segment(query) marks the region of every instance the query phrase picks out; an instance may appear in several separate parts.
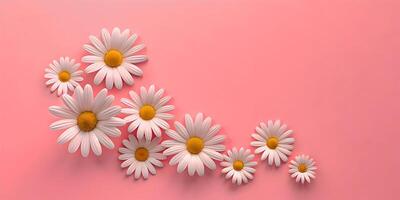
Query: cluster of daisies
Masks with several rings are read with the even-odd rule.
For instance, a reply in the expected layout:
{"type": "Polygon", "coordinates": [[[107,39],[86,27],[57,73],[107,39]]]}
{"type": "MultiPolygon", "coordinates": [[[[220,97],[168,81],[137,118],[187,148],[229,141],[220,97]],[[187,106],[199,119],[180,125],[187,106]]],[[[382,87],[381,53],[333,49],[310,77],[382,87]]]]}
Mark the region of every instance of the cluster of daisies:
{"type": "MultiPolygon", "coordinates": [[[[156,89],[154,84],[147,88],[141,87],[139,92],[129,91],[129,98],[122,98],[121,102],[125,107],[113,105],[114,96],[107,93],[112,88],[122,89],[124,83],[131,86],[134,82],[133,76],[142,76],[143,71],[136,65],[147,60],[147,56],[137,54],[144,48],[144,44],[134,45],[138,36],[130,33],[129,29],[122,31],[118,28],[114,28],[111,33],[107,29],[102,29],[100,38],[93,36],[89,37],[91,44],[86,44],[82,47],[90,54],[83,57],[81,61],[89,65],[83,70],[87,73],[97,72],[93,80],[94,84],[98,85],[105,80],[106,87],[95,95],[91,85],[87,84],[82,88],[79,83],[83,80],[83,71],[79,70],[80,64],[68,57],[61,57],[58,61],[54,60],[45,71],[46,85],[62,99],[64,106],[49,106],[49,112],[60,119],[49,126],[53,130],[64,130],[56,141],[60,144],[68,143],[68,152],[73,153],[80,149],[82,157],[87,157],[91,151],[97,156],[101,156],[103,146],[109,149],[114,149],[114,142],[109,138],[121,136],[121,127],[127,124],[128,138],[122,141],[123,147],[119,148],[121,164],[121,168],[127,168],[126,173],[137,179],[141,177],[147,179],[149,174],[156,175],[156,168],[163,167],[163,160],[170,156],[169,165],[177,165],[177,173],[187,172],[189,176],[197,175],[204,176],[206,167],[210,170],[216,170],[218,161],[226,178],[239,185],[253,179],[257,163],[250,149],[239,148],[235,147],[225,152],[224,140],[226,136],[219,134],[221,126],[213,123],[211,118],[198,113],[194,116],[186,114],[183,122],[174,121],[174,128],[170,128],[168,121],[175,117],[170,113],[175,107],[169,104],[171,97],[164,95],[164,89],[156,89]],[[171,139],[161,141],[163,132],[171,139]],[[120,113],[125,116],[120,119],[120,113]]],[[[261,160],[270,165],[281,166],[282,162],[287,162],[294,147],[293,131],[288,128],[278,120],[274,121],[269,120],[265,123],[261,123],[256,127],[251,146],[255,147],[254,154],[261,154],[261,160]]],[[[298,155],[289,163],[289,172],[296,182],[309,183],[315,176],[316,165],[313,159],[306,155],[298,155]]]]}

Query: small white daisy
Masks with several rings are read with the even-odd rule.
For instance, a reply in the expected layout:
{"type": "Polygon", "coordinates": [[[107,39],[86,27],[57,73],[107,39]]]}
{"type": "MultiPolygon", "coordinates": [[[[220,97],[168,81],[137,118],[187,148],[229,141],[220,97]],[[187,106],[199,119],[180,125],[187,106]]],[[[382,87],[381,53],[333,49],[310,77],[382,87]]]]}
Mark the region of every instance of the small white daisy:
{"type": "Polygon", "coordinates": [[[132,46],[138,37],[136,34],[130,35],[129,29],[124,30],[121,34],[120,28],[114,28],[112,31],[111,36],[108,30],[104,29],[101,30],[102,42],[97,37],[93,36],[88,37],[93,45],[84,44],[83,48],[91,54],[83,57],[81,62],[91,63],[85,70],[86,73],[90,73],[98,71],[94,79],[94,83],[97,85],[101,83],[105,79],[107,88],[112,89],[114,85],[117,89],[121,89],[123,85],[122,80],[129,85],[133,85],[134,81],[131,74],[142,77],[143,71],[134,64],[143,62],[147,60],[147,55],[133,55],[144,48],[143,44],[132,46]]]}
{"type": "Polygon", "coordinates": [[[211,126],[211,118],[209,117],[203,120],[203,114],[199,112],[196,116],[194,122],[190,115],[186,114],[185,117],[185,123],[186,127],[179,122],[175,122],[176,131],[169,129],[166,132],[169,137],[174,140],[167,140],[162,143],[165,147],[169,147],[163,153],[167,156],[176,154],[169,162],[170,165],[174,165],[178,164],[177,169],[178,173],[183,172],[187,166],[189,175],[193,176],[196,171],[199,176],[204,176],[204,165],[212,170],[216,170],[216,163],[212,160],[222,160],[223,156],[218,152],[222,152],[225,150],[225,146],[221,144],[226,137],[222,135],[216,135],[220,129],[220,125],[215,125],[211,126]]]}
{"type": "Polygon", "coordinates": [[[166,112],[172,111],[175,107],[172,105],[164,105],[172,98],[168,96],[163,97],[164,89],[156,91],[154,85],[151,85],[147,91],[144,87],[139,88],[141,92],[140,96],[134,91],[129,92],[131,99],[122,98],[121,102],[130,108],[123,108],[121,112],[128,115],[125,119],[127,123],[131,122],[128,128],[128,132],[132,132],[137,129],[137,135],[140,140],[144,135],[147,140],[150,140],[152,136],[152,131],[157,137],[161,137],[161,129],[169,129],[169,124],[165,121],[173,118],[173,115],[166,112]]]}
{"type": "Polygon", "coordinates": [[[307,155],[299,155],[295,157],[295,159],[290,161],[289,168],[289,174],[290,172],[292,178],[296,178],[296,182],[300,182],[300,180],[303,185],[305,181],[306,180],[309,184],[311,181],[311,179],[314,179],[316,174],[315,171],[317,168],[315,165],[315,161],[307,155]]]}
{"type": "Polygon", "coordinates": [[[75,87],[79,85],[78,81],[79,82],[83,80],[81,76],[83,72],[82,70],[78,70],[81,64],[75,62],[75,60],[68,57],[60,57],[59,61],[55,60],[49,64],[49,68],[46,68],[44,77],[48,79],[45,84],[48,86],[52,85],[50,89],[53,93],[57,88],[57,95],[66,94],[68,93],[68,89],[73,91],[75,87]]]}
{"type": "Polygon", "coordinates": [[[144,179],[148,179],[149,172],[154,175],[156,174],[156,170],[154,166],[163,167],[163,163],[159,160],[163,160],[166,158],[163,154],[158,152],[163,151],[163,147],[160,144],[160,138],[156,138],[151,141],[142,139],[137,140],[133,135],[129,135],[129,140],[123,140],[122,142],[125,147],[119,148],[120,155],[119,159],[124,161],[121,165],[122,169],[128,167],[127,171],[127,175],[131,175],[135,171],[134,178],[136,179],[140,178],[141,174],[144,179]]]}
{"type": "Polygon", "coordinates": [[[87,157],[91,148],[95,155],[100,156],[102,152],[101,144],[110,149],[114,148],[114,144],[108,136],[114,137],[118,137],[122,134],[117,127],[125,124],[125,120],[115,117],[115,116],[119,114],[121,109],[119,106],[111,106],[111,105],[115,97],[111,95],[107,96],[107,89],[101,90],[94,98],[92,88],[90,85],[86,85],[83,90],[79,85],[74,92],[74,98],[65,93],[62,97],[65,106],[50,106],[49,109],[50,113],[62,119],[51,124],[50,127],[53,130],[67,129],[58,137],[57,142],[61,144],[71,141],[68,147],[68,151],[72,153],[76,152],[79,147],[81,148],[81,153],[83,157],[87,157]]]}
{"type": "Polygon", "coordinates": [[[281,165],[281,161],[286,162],[293,149],[293,144],[295,139],[289,136],[294,132],[291,130],[287,130],[287,127],[284,123],[282,126],[280,120],[276,120],[275,122],[268,120],[267,124],[261,122],[259,127],[256,127],[256,133],[252,134],[252,137],[257,140],[250,143],[255,147],[259,147],[255,151],[256,154],[262,153],[261,160],[266,160],[268,157],[268,164],[271,165],[275,163],[276,168],[281,165]]]}
{"type": "Polygon", "coordinates": [[[251,154],[250,150],[248,149],[245,150],[243,147],[239,149],[239,152],[235,147],[231,150],[228,150],[227,153],[229,155],[224,155],[224,161],[219,164],[223,167],[225,168],[222,169],[222,173],[226,174],[225,178],[228,179],[232,178],[232,183],[237,183],[235,184],[240,185],[243,183],[248,183],[249,180],[253,179],[253,175],[256,171],[253,167],[257,165],[257,162],[251,160],[255,159],[254,158],[254,154],[251,154]]]}

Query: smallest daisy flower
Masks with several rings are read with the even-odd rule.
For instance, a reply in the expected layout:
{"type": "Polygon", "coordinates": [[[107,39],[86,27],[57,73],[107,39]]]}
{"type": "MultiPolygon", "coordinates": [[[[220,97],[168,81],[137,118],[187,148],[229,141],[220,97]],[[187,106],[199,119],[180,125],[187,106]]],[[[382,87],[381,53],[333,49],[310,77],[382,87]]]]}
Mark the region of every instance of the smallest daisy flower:
{"type": "Polygon", "coordinates": [[[315,165],[315,161],[307,155],[299,155],[295,157],[295,159],[290,161],[289,168],[289,174],[290,172],[292,178],[296,178],[296,182],[302,181],[300,182],[304,185],[305,180],[309,183],[312,181],[310,180],[315,178],[315,171],[317,168],[315,165]]]}
{"type": "Polygon", "coordinates": [[[246,148],[246,151],[242,146],[238,151],[235,147],[231,150],[228,150],[227,153],[229,155],[224,155],[224,161],[219,164],[223,167],[225,168],[222,169],[222,173],[226,174],[225,178],[228,179],[232,178],[232,183],[236,183],[237,185],[241,185],[243,181],[243,183],[248,183],[249,180],[253,179],[253,175],[256,171],[253,167],[257,165],[257,162],[251,160],[255,159],[254,158],[254,154],[251,154],[250,150],[246,148]]]}
{"type": "Polygon", "coordinates": [[[135,171],[134,178],[138,180],[142,174],[144,179],[148,179],[149,172],[154,175],[156,174],[156,170],[154,166],[163,167],[163,163],[159,160],[163,160],[166,158],[163,154],[158,152],[163,151],[163,147],[160,144],[160,138],[156,138],[150,141],[143,139],[138,140],[133,136],[129,134],[129,140],[122,140],[123,144],[126,148],[122,147],[118,149],[121,154],[119,157],[120,160],[124,160],[121,165],[121,168],[125,168],[128,167],[127,171],[127,175],[131,175],[135,171]]]}
{"type": "Polygon", "coordinates": [[[59,96],[62,94],[67,94],[68,90],[74,91],[74,88],[79,85],[78,81],[79,82],[83,80],[82,75],[83,71],[77,69],[80,67],[80,63],[75,63],[75,60],[68,57],[60,57],[59,61],[55,60],[49,64],[49,68],[46,68],[44,77],[48,79],[45,84],[48,86],[52,85],[50,89],[53,93],[57,88],[57,95],[59,96]]]}

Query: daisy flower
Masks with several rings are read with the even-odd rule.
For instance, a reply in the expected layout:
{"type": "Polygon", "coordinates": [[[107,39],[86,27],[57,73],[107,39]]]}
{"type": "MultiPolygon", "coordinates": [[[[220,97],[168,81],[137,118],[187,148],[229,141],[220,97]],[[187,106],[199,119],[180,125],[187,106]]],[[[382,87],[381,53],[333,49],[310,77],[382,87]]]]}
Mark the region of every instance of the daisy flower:
{"type": "Polygon", "coordinates": [[[196,171],[199,176],[204,176],[204,165],[211,170],[216,170],[216,163],[212,160],[222,160],[223,156],[219,152],[225,151],[225,146],[219,143],[224,142],[225,136],[221,135],[216,135],[220,129],[220,125],[215,125],[211,126],[211,118],[209,117],[203,120],[203,114],[199,112],[196,116],[194,122],[190,115],[186,114],[185,117],[185,123],[186,127],[179,122],[175,122],[176,131],[169,129],[166,132],[169,137],[174,140],[167,140],[162,143],[165,147],[169,147],[163,152],[165,156],[174,155],[168,164],[173,165],[178,164],[177,169],[178,173],[183,172],[187,166],[189,175],[193,176],[196,171]]]}
{"type": "Polygon", "coordinates": [[[291,130],[287,130],[287,127],[284,123],[282,126],[280,120],[276,120],[275,122],[268,120],[267,124],[261,122],[259,127],[256,127],[256,133],[252,134],[252,136],[256,141],[251,142],[251,146],[258,147],[255,151],[256,154],[262,153],[261,160],[266,160],[268,157],[268,164],[271,165],[275,164],[276,167],[280,166],[281,161],[286,162],[293,149],[294,138],[288,137],[294,132],[291,130]]]}
{"type": "Polygon", "coordinates": [[[237,183],[235,184],[240,185],[243,183],[248,183],[249,179],[253,179],[253,175],[256,171],[253,167],[258,163],[254,161],[253,162],[254,156],[249,149],[240,148],[238,151],[235,147],[231,150],[227,150],[227,155],[224,155],[224,161],[219,164],[223,167],[225,168],[222,169],[222,173],[226,174],[225,178],[228,179],[232,178],[232,183],[237,183]]]}
{"type": "Polygon", "coordinates": [[[299,155],[295,157],[295,159],[290,161],[289,168],[289,174],[290,172],[292,178],[296,178],[296,182],[302,181],[300,182],[304,185],[305,180],[309,183],[312,181],[310,180],[315,178],[315,171],[317,168],[315,165],[315,161],[307,155],[299,155]]]}
{"type": "Polygon", "coordinates": [[[173,115],[165,112],[173,111],[174,107],[173,105],[165,105],[172,98],[168,96],[163,97],[164,89],[156,91],[154,85],[151,85],[147,91],[144,87],[140,87],[140,96],[133,91],[129,92],[131,99],[122,98],[121,102],[130,108],[123,108],[122,113],[129,115],[125,119],[126,123],[131,122],[128,128],[128,132],[132,132],[137,129],[137,135],[140,140],[145,136],[146,140],[150,140],[152,136],[152,131],[157,137],[161,137],[161,129],[169,129],[169,124],[165,121],[173,118],[173,115]]]}
{"type": "Polygon", "coordinates": [[[68,151],[72,153],[76,152],[79,147],[81,148],[81,153],[83,157],[87,157],[91,148],[94,154],[98,156],[102,154],[102,149],[101,144],[110,149],[114,148],[114,145],[109,136],[114,137],[118,137],[122,134],[117,127],[125,124],[125,120],[115,117],[115,116],[119,114],[121,109],[119,106],[111,106],[111,105],[115,97],[111,95],[107,96],[107,89],[101,90],[94,98],[92,88],[90,85],[86,85],[83,90],[80,86],[76,87],[74,94],[74,98],[65,93],[62,97],[65,106],[50,106],[49,109],[50,113],[62,119],[51,124],[50,127],[53,130],[67,129],[58,137],[57,142],[61,144],[71,141],[68,147],[68,151]]]}
{"type": "Polygon", "coordinates": [[[83,72],[82,70],[78,70],[81,64],[75,62],[75,60],[68,57],[60,57],[59,61],[55,60],[49,64],[49,68],[46,68],[44,77],[48,79],[45,84],[48,86],[52,85],[50,89],[53,93],[56,89],[58,97],[62,94],[67,94],[68,90],[73,91],[75,87],[79,85],[78,81],[79,82],[83,80],[81,76],[83,72]]]}
{"type": "Polygon", "coordinates": [[[94,36],[88,37],[93,45],[86,44],[82,47],[91,54],[83,57],[81,62],[91,63],[85,70],[86,73],[90,73],[98,71],[94,79],[94,83],[97,85],[101,83],[105,79],[107,88],[112,89],[114,85],[117,89],[121,89],[123,84],[122,80],[129,85],[133,85],[134,81],[131,75],[142,76],[143,71],[134,64],[143,62],[147,60],[147,56],[143,55],[134,55],[145,47],[143,44],[132,46],[138,37],[136,34],[130,35],[129,29],[124,30],[121,34],[120,28],[113,28],[111,35],[107,29],[101,29],[102,42],[101,40],[94,36]]]}
{"type": "Polygon", "coordinates": [[[120,155],[119,159],[124,161],[121,165],[122,169],[128,167],[127,171],[127,175],[131,175],[135,171],[134,178],[137,179],[141,176],[145,179],[148,179],[149,172],[154,175],[156,174],[156,170],[154,166],[163,167],[163,163],[159,160],[163,160],[166,158],[163,154],[158,152],[163,151],[163,147],[160,144],[160,138],[156,138],[151,141],[142,139],[137,140],[133,135],[129,135],[129,140],[123,140],[122,142],[125,147],[119,148],[120,155]]]}

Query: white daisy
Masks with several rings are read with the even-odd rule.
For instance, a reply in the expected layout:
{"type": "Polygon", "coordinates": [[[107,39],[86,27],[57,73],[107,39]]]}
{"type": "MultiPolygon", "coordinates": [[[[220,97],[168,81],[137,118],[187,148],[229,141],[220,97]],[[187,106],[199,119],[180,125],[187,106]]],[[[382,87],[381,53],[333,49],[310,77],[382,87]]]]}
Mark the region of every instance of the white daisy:
{"type": "Polygon", "coordinates": [[[299,182],[301,179],[301,183],[304,184],[305,180],[309,183],[311,182],[311,179],[314,179],[316,174],[315,171],[317,168],[315,165],[315,161],[307,155],[299,155],[295,157],[295,159],[290,161],[289,168],[289,174],[290,172],[292,178],[296,178],[296,182],[299,182]]]}
{"type": "Polygon", "coordinates": [[[46,68],[44,77],[48,79],[45,84],[48,86],[52,85],[50,89],[53,93],[57,88],[57,95],[66,94],[68,93],[68,89],[73,91],[75,87],[79,85],[78,81],[79,82],[83,80],[81,76],[83,72],[82,70],[78,70],[81,64],[75,62],[75,60],[68,57],[60,57],[59,61],[55,60],[49,64],[49,68],[46,68]]]}
{"type": "Polygon", "coordinates": [[[115,116],[119,114],[121,109],[119,106],[111,106],[111,105],[115,97],[111,95],[107,96],[107,89],[101,90],[94,98],[92,88],[90,85],[86,85],[83,90],[80,86],[76,87],[74,94],[74,98],[65,93],[62,97],[65,106],[50,106],[49,111],[54,115],[64,119],[54,122],[49,127],[53,130],[67,129],[58,137],[57,142],[61,144],[71,141],[68,147],[68,151],[72,153],[76,152],[79,147],[81,148],[81,153],[83,157],[87,157],[91,148],[95,155],[100,156],[102,152],[101,144],[110,149],[114,148],[114,144],[108,136],[114,137],[118,137],[122,134],[117,127],[125,124],[125,120],[115,117],[115,116]]]}
{"type": "Polygon", "coordinates": [[[239,151],[234,147],[232,150],[228,150],[227,153],[229,155],[224,155],[224,161],[219,164],[223,167],[225,168],[222,169],[222,173],[226,174],[225,178],[228,179],[232,178],[232,183],[236,183],[237,185],[241,185],[243,181],[243,183],[248,183],[249,179],[253,179],[253,175],[256,171],[253,167],[257,165],[257,162],[253,161],[254,157],[255,156],[251,153],[249,149],[240,148],[239,151]]]}
{"type": "Polygon", "coordinates": [[[179,174],[184,171],[187,166],[189,175],[193,176],[196,171],[199,176],[204,176],[204,165],[212,170],[216,170],[216,163],[212,160],[222,160],[223,156],[219,152],[225,151],[225,146],[219,143],[224,142],[225,136],[221,135],[216,135],[220,129],[220,125],[211,126],[211,118],[209,117],[203,120],[203,113],[198,113],[195,118],[194,123],[191,116],[187,114],[185,116],[185,123],[186,127],[179,122],[175,122],[176,131],[168,129],[165,133],[174,140],[167,140],[162,143],[165,147],[169,147],[163,153],[167,156],[177,154],[170,160],[169,164],[172,165],[178,164],[177,170],[179,174]]]}
{"type": "Polygon", "coordinates": [[[137,135],[140,140],[144,135],[147,140],[150,140],[152,136],[152,131],[157,137],[161,137],[161,129],[169,129],[169,124],[165,121],[173,118],[173,115],[165,112],[173,111],[174,107],[173,105],[164,105],[172,98],[168,96],[163,97],[164,89],[156,91],[154,85],[151,85],[147,91],[144,87],[139,88],[141,92],[140,96],[134,91],[129,92],[131,99],[122,98],[121,102],[130,108],[123,108],[122,113],[130,115],[124,118],[127,123],[131,122],[128,128],[128,132],[132,132],[137,129],[137,135]]]}
{"type": "Polygon", "coordinates": [[[91,63],[85,70],[86,73],[90,73],[98,71],[94,79],[94,83],[97,85],[101,83],[106,78],[106,87],[111,90],[114,84],[117,89],[121,89],[123,84],[122,79],[127,85],[132,85],[134,81],[131,75],[142,76],[143,71],[134,64],[143,62],[147,60],[147,56],[143,55],[133,55],[144,48],[144,44],[141,44],[134,46],[133,45],[138,36],[136,34],[130,35],[129,29],[124,30],[121,34],[120,28],[114,28],[112,31],[111,36],[108,30],[104,29],[101,30],[102,42],[97,37],[93,36],[88,37],[93,45],[84,44],[83,48],[91,54],[83,57],[81,62],[91,63]]]}
{"type": "Polygon", "coordinates": [[[129,140],[123,140],[122,142],[125,147],[119,148],[120,155],[119,159],[124,161],[121,165],[122,169],[128,167],[127,171],[127,175],[131,175],[135,171],[134,178],[137,179],[142,175],[144,179],[148,179],[149,172],[154,175],[156,174],[156,170],[154,166],[163,167],[163,163],[159,160],[163,160],[166,158],[163,154],[158,152],[163,151],[163,147],[160,144],[160,138],[156,138],[151,141],[142,139],[137,140],[133,135],[129,135],[129,140]]]}
{"type": "Polygon", "coordinates": [[[294,132],[291,130],[287,130],[287,127],[284,123],[282,126],[280,120],[276,120],[275,122],[268,120],[267,124],[261,122],[259,127],[256,127],[256,133],[252,134],[252,137],[257,140],[252,142],[251,141],[251,145],[255,147],[259,147],[255,150],[255,154],[262,153],[261,160],[264,160],[268,158],[268,164],[272,165],[274,162],[276,167],[280,166],[281,161],[286,162],[293,149],[294,138],[288,137],[294,132]]]}

